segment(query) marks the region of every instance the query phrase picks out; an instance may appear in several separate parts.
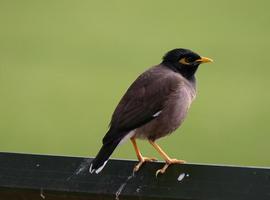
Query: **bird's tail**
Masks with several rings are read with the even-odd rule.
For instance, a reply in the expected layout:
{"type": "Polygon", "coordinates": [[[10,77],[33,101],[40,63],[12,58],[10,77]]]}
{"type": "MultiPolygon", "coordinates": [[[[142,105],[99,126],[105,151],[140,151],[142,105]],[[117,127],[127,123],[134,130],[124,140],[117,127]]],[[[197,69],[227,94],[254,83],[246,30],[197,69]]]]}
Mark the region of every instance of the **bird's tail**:
{"type": "Polygon", "coordinates": [[[97,174],[104,168],[109,158],[115,149],[118,145],[120,141],[116,140],[118,141],[107,142],[109,143],[104,143],[97,155],[93,160],[91,163],[89,170],[90,173],[94,173],[95,172],[97,174]]]}

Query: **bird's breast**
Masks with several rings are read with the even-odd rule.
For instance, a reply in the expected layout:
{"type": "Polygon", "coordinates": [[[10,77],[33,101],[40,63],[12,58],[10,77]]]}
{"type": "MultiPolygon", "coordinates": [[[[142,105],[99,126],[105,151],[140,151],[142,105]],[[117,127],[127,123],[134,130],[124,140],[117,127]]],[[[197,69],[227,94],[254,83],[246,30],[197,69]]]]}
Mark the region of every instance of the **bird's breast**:
{"type": "Polygon", "coordinates": [[[196,96],[196,92],[195,88],[190,85],[185,85],[181,87],[178,92],[178,97],[179,97],[178,101],[179,101],[187,106],[187,110],[188,109],[195,98],[196,96]]]}
{"type": "Polygon", "coordinates": [[[168,113],[167,114],[168,120],[171,121],[172,124],[170,125],[174,128],[176,128],[181,125],[181,124],[185,118],[189,108],[190,108],[192,102],[196,96],[196,93],[194,89],[188,85],[183,85],[169,97],[167,102],[166,103],[164,111],[168,113]]]}

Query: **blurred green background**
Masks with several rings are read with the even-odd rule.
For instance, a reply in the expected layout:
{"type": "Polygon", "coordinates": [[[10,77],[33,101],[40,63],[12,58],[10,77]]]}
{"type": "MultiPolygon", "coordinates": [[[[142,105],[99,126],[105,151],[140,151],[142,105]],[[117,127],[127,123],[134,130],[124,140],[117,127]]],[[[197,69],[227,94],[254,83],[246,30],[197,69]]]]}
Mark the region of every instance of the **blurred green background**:
{"type": "MultiPolygon", "coordinates": [[[[95,156],[101,145],[101,141],[108,127],[110,117],[119,100],[128,87],[139,74],[149,67],[160,62],[164,53],[170,49],[180,47],[189,48],[203,55],[214,59],[215,63],[201,66],[197,74],[198,84],[198,95],[183,126],[170,136],[157,141],[170,156],[196,163],[214,163],[240,165],[270,166],[270,127],[269,118],[270,108],[269,79],[270,25],[269,1],[213,1],[182,1],[178,0],[162,1],[155,0],[143,1],[103,1],[51,1],[7,1],[1,0],[0,5],[0,151],[86,156],[95,156]]],[[[127,143],[118,148],[113,155],[114,158],[136,159],[132,146],[127,143]]],[[[145,156],[159,156],[145,140],[138,142],[145,156]]]]}

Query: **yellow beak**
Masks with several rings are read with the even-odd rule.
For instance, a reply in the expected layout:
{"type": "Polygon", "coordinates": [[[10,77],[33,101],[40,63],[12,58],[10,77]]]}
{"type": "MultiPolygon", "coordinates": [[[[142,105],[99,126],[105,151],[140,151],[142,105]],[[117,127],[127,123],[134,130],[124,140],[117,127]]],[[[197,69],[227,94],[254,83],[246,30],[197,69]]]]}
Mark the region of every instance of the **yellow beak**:
{"type": "Polygon", "coordinates": [[[201,58],[196,60],[196,62],[204,63],[213,62],[213,60],[209,58],[205,57],[201,57],[201,58]]]}

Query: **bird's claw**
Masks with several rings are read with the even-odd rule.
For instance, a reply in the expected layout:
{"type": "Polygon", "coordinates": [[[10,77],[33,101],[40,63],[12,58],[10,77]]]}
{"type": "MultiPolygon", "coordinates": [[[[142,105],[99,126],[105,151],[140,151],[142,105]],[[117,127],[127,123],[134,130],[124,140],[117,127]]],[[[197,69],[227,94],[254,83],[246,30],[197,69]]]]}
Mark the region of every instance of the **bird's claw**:
{"type": "Polygon", "coordinates": [[[173,164],[183,164],[187,162],[185,160],[171,159],[170,158],[169,162],[166,163],[173,164]]]}
{"type": "Polygon", "coordinates": [[[157,178],[158,174],[164,174],[166,170],[169,166],[171,164],[167,164],[167,163],[162,167],[164,168],[160,168],[162,169],[157,170],[155,175],[156,175],[157,178]]]}
{"type": "Polygon", "coordinates": [[[135,165],[134,170],[133,168],[133,172],[137,172],[140,168],[145,162],[152,162],[157,161],[157,159],[153,157],[152,158],[144,157],[142,158],[141,158],[139,163],[135,165]]]}
{"type": "Polygon", "coordinates": [[[172,164],[183,164],[187,162],[185,160],[171,159],[167,161],[166,160],[166,164],[162,167],[164,168],[162,168],[158,170],[157,170],[155,175],[156,175],[157,178],[158,174],[164,174],[167,168],[172,164]]]}

